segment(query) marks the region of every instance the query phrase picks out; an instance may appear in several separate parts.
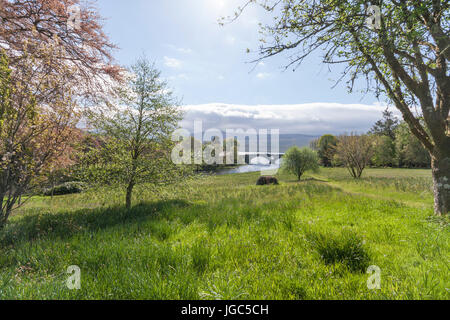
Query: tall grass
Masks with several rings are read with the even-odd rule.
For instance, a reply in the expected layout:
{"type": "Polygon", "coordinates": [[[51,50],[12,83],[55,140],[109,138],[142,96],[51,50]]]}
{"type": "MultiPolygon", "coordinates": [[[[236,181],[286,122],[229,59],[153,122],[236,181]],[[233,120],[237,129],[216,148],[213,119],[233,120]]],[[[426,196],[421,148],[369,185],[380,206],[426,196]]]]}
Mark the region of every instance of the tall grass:
{"type": "Polygon", "coordinates": [[[34,199],[12,218],[7,228],[0,233],[0,299],[432,299],[449,299],[450,265],[449,219],[434,217],[428,194],[421,200],[412,186],[417,170],[386,170],[370,172],[360,183],[345,179],[338,170],[323,170],[313,179],[296,183],[290,176],[280,176],[281,186],[256,187],[257,174],[208,177],[177,186],[155,189],[150,186],[139,186],[134,201],[135,205],[129,212],[123,208],[124,195],[121,189],[91,190],[85,194],[34,199]],[[381,290],[368,290],[366,281],[370,275],[365,273],[369,264],[381,267],[381,290]],[[78,265],[81,270],[81,290],[68,290],[66,269],[71,265],[78,265]],[[395,194],[403,194],[404,199],[393,199],[388,190],[395,189],[396,180],[408,181],[409,187],[397,190],[395,194]]]}

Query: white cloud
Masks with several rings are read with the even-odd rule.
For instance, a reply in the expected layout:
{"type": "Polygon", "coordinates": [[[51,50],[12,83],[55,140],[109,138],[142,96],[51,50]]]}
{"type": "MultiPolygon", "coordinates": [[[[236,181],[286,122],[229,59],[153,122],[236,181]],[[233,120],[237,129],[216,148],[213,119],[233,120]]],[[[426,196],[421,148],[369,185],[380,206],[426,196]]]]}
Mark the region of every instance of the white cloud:
{"type": "Polygon", "coordinates": [[[180,60],[173,58],[172,58],[165,56],[164,59],[164,63],[167,67],[172,68],[180,68],[182,63],[180,60]]]}
{"type": "Polygon", "coordinates": [[[368,131],[376,121],[380,119],[386,106],[379,104],[370,105],[358,104],[318,103],[287,105],[239,105],[216,103],[211,104],[182,106],[186,114],[181,126],[189,130],[192,130],[194,120],[203,120],[204,129],[215,128],[223,130],[240,128],[245,129],[251,128],[258,129],[280,129],[280,133],[294,133],[316,135],[321,135],[327,133],[336,134],[354,132],[362,133],[368,131]]]}

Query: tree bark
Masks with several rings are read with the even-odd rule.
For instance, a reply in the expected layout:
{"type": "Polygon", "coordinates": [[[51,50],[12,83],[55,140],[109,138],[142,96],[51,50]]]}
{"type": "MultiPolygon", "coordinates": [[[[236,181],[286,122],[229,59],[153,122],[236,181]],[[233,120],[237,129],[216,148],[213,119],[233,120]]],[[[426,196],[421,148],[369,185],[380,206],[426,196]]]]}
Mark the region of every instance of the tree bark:
{"type": "Polygon", "coordinates": [[[127,188],[126,197],[126,207],[127,209],[131,209],[131,205],[132,193],[134,187],[134,183],[132,182],[130,182],[127,188]]]}
{"type": "Polygon", "coordinates": [[[432,172],[434,184],[435,213],[438,215],[447,215],[450,211],[450,146],[445,146],[439,150],[435,151],[431,154],[432,160],[432,172]]]}

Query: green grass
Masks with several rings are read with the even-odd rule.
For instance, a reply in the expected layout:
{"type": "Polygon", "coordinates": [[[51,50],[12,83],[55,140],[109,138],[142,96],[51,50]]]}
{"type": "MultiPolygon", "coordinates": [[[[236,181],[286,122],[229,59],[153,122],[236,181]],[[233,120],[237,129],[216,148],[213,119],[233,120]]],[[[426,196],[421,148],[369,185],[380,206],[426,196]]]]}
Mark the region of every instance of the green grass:
{"type": "Polygon", "coordinates": [[[449,219],[434,217],[432,208],[431,175],[429,170],[376,169],[366,171],[363,179],[356,181],[349,178],[344,169],[322,169],[321,173],[308,176],[306,181],[295,182],[295,177],[280,175],[280,186],[256,186],[257,173],[202,178],[182,185],[156,189],[150,186],[139,186],[136,191],[133,210],[127,211],[122,205],[124,195],[121,189],[92,190],[81,194],[51,198],[36,197],[14,215],[6,229],[0,233],[0,299],[450,299],[450,254],[449,219]],[[67,268],[70,264],[81,267],[81,290],[70,290],[66,288],[67,268]],[[368,290],[366,268],[376,264],[381,270],[381,290],[368,290]]]}

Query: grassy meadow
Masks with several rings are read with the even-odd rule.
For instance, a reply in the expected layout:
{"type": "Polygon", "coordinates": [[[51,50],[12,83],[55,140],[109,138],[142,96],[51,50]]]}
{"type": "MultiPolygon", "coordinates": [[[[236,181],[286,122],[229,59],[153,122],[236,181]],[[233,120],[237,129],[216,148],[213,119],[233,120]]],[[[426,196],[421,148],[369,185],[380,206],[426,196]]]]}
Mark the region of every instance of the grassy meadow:
{"type": "Polygon", "coordinates": [[[124,191],[116,189],[93,190],[80,194],[55,197],[34,197],[13,216],[5,230],[0,233],[0,299],[396,299],[450,299],[450,236],[449,219],[434,217],[430,170],[386,169],[368,169],[361,180],[352,180],[345,169],[321,169],[320,173],[308,175],[304,181],[297,182],[293,176],[280,175],[280,186],[255,186],[259,173],[204,177],[178,185],[159,188],[143,185],[136,187],[134,206],[129,212],[123,207],[124,191]],[[81,268],[81,290],[69,290],[66,286],[67,268],[75,264],[81,268]],[[366,268],[376,264],[381,270],[381,290],[368,290],[366,268]]]}

